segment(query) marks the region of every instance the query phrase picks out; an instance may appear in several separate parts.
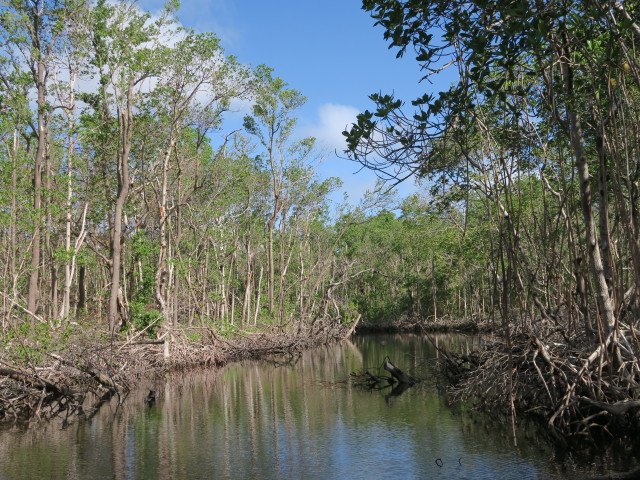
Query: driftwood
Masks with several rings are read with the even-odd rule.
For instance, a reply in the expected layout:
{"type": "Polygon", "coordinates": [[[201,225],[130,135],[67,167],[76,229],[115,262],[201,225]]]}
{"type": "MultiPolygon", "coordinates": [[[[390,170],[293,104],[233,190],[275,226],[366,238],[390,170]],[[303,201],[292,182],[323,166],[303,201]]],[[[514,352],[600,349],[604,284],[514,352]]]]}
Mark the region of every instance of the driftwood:
{"type": "Polygon", "coordinates": [[[385,376],[378,374],[373,374],[366,370],[359,372],[352,372],[350,376],[355,387],[367,390],[385,390],[391,387],[391,391],[385,395],[385,399],[390,406],[395,398],[399,396],[412,386],[420,381],[419,380],[405,373],[391,362],[389,357],[385,357],[384,361],[379,369],[383,369],[390,373],[390,376],[385,376]]]}
{"type": "Polygon", "coordinates": [[[5,358],[0,358],[0,421],[11,421],[28,420],[32,418],[47,419],[63,414],[67,418],[72,415],[81,415],[90,416],[105,402],[118,393],[126,391],[126,387],[119,385],[109,373],[109,361],[83,351],[72,351],[67,357],[51,353],[44,355],[54,359],[55,363],[49,366],[23,368],[13,364],[5,358]]]}
{"type": "Polygon", "coordinates": [[[63,395],[67,389],[56,384],[42,377],[29,372],[24,371],[15,367],[9,368],[0,368],[0,376],[5,376],[17,382],[20,382],[32,388],[48,390],[56,395],[63,395]]]}
{"type": "Polygon", "coordinates": [[[406,374],[401,370],[397,367],[391,363],[389,357],[386,357],[383,363],[383,368],[389,372],[392,376],[394,378],[401,384],[412,385],[416,383],[416,379],[406,374]]]}

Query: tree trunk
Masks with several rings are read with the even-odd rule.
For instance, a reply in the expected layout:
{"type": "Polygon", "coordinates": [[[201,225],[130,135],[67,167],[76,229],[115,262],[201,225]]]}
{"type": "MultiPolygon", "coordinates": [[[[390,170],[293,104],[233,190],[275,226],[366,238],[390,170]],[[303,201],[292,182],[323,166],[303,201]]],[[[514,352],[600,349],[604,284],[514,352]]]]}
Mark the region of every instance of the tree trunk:
{"type": "MultiPolygon", "coordinates": [[[[269,219],[268,230],[269,230],[268,235],[268,299],[269,313],[273,314],[275,309],[274,290],[275,276],[274,259],[273,242],[274,244],[273,233],[273,221],[269,219]]],[[[275,215],[272,219],[275,220],[275,215]]]]}
{"type": "Polygon", "coordinates": [[[607,156],[604,147],[604,126],[601,126],[601,131],[596,134],[596,149],[599,159],[598,179],[599,199],[598,205],[599,209],[599,234],[600,246],[602,253],[604,274],[608,287],[608,291],[614,305],[617,304],[616,299],[618,293],[615,288],[614,281],[616,277],[615,272],[615,266],[613,257],[610,224],[609,219],[609,197],[607,180],[608,174],[608,167],[607,156]]]}
{"type": "Polygon", "coordinates": [[[245,288],[243,305],[241,317],[241,321],[240,328],[244,330],[245,324],[245,319],[247,324],[250,323],[251,311],[251,290],[253,279],[252,259],[252,255],[250,249],[250,245],[248,241],[246,251],[247,258],[246,262],[246,266],[247,270],[245,280],[245,288]]]}
{"type": "MultiPolygon", "coordinates": [[[[39,296],[39,281],[41,246],[42,210],[42,170],[44,163],[46,135],[47,126],[44,112],[46,107],[45,92],[46,83],[45,80],[45,66],[43,60],[39,59],[37,62],[37,76],[36,80],[37,94],[37,105],[38,109],[37,118],[37,135],[38,143],[35,157],[33,182],[34,194],[33,202],[34,226],[31,249],[31,255],[29,285],[27,304],[27,310],[32,313],[36,313],[39,296]]],[[[34,37],[33,46],[39,50],[39,40],[34,37]]],[[[40,33],[36,30],[33,34],[37,36],[40,33]]],[[[35,19],[34,23],[39,23],[35,19]]]]}
{"type": "Polygon", "coordinates": [[[167,269],[168,243],[167,236],[167,225],[169,217],[168,194],[167,190],[168,185],[169,162],[175,143],[174,135],[172,130],[170,141],[164,156],[162,164],[162,172],[161,189],[158,208],[159,212],[158,220],[159,226],[160,249],[155,277],[155,298],[158,305],[160,313],[165,321],[170,321],[167,300],[167,296],[169,276],[167,269]]]}
{"type": "Polygon", "coordinates": [[[11,280],[13,298],[16,302],[18,295],[17,283],[16,260],[17,251],[16,248],[17,226],[17,214],[16,210],[17,204],[16,200],[17,190],[18,149],[19,145],[19,139],[17,130],[14,130],[13,139],[13,144],[11,153],[12,161],[12,173],[11,177],[12,189],[11,199],[10,222],[10,237],[9,264],[9,269],[11,280]]]}
{"type": "MultiPolygon", "coordinates": [[[[74,128],[74,121],[71,113],[75,108],[75,91],[76,71],[70,67],[69,92],[69,113],[67,116],[67,163],[66,167],[67,171],[67,193],[65,223],[65,239],[64,237],[66,255],[64,265],[64,280],[62,302],[59,314],[60,320],[68,317],[70,309],[70,297],[71,287],[74,271],[73,273],[72,262],[75,266],[75,261],[78,244],[75,250],[71,253],[71,234],[73,203],[73,158],[75,154],[75,146],[73,134],[74,128]]],[[[86,217],[86,205],[84,214],[86,217]]],[[[83,217],[83,228],[84,226],[84,215],[83,217]]]]}
{"type": "MultiPolygon", "coordinates": [[[[585,232],[585,238],[588,254],[595,283],[599,308],[602,318],[606,336],[615,328],[615,318],[613,302],[610,295],[601,253],[600,245],[598,241],[592,208],[593,204],[591,190],[589,169],[584,150],[584,139],[579,115],[570,105],[567,110],[569,125],[570,140],[575,158],[580,185],[580,196],[585,232]]],[[[569,77],[569,66],[563,61],[562,65],[567,83],[568,91],[572,88],[569,77]]]]}
{"type": "Polygon", "coordinates": [[[257,296],[255,305],[254,310],[255,310],[254,315],[253,326],[257,325],[257,321],[260,308],[261,292],[261,287],[263,275],[263,267],[261,264],[257,288],[257,296]]]}
{"type": "Polygon", "coordinates": [[[78,296],[76,308],[77,312],[81,311],[85,308],[86,302],[86,289],[85,284],[86,272],[86,268],[84,264],[81,264],[79,268],[78,277],[78,296]]]}
{"type": "Polygon", "coordinates": [[[115,207],[113,231],[111,238],[111,286],[108,313],[109,326],[112,337],[114,335],[119,324],[123,320],[118,311],[118,298],[120,287],[120,277],[123,234],[123,212],[130,186],[129,167],[129,156],[130,152],[133,121],[133,95],[134,79],[131,78],[128,85],[126,105],[126,112],[121,113],[119,118],[120,142],[117,167],[118,191],[115,207]]]}

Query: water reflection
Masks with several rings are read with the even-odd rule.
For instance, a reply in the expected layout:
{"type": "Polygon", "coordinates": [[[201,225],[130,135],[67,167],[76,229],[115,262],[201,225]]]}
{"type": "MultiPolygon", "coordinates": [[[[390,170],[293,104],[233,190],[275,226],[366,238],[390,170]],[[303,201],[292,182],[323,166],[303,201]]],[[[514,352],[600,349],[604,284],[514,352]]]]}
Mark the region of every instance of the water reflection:
{"type": "MultiPolygon", "coordinates": [[[[293,365],[281,366],[265,363],[248,363],[229,366],[221,370],[189,373],[172,377],[161,384],[143,385],[120,406],[112,402],[89,421],[63,428],[55,424],[24,432],[4,432],[0,434],[0,479],[42,478],[61,479],[124,479],[299,478],[311,479],[360,478],[525,479],[581,477],[579,467],[549,462],[550,448],[523,437],[515,449],[508,433],[498,431],[495,421],[446,408],[432,381],[427,380],[395,396],[391,390],[368,392],[352,388],[347,381],[350,372],[379,366],[386,355],[410,375],[428,379],[437,352],[427,338],[412,335],[358,336],[353,341],[307,352],[293,365]],[[155,402],[144,404],[150,390],[156,391],[155,402]]],[[[482,340],[474,337],[438,336],[438,346],[465,352],[482,340]]]]}

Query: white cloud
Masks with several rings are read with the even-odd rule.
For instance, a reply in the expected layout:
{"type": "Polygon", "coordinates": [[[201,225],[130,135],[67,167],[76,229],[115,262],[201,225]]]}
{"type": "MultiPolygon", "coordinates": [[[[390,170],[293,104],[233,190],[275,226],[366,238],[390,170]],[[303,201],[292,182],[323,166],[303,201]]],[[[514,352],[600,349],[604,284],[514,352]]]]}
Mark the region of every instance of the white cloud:
{"type": "Polygon", "coordinates": [[[316,124],[304,129],[305,136],[315,136],[320,146],[340,152],[344,151],[346,147],[345,139],[342,132],[354,123],[359,112],[357,108],[350,106],[327,103],[321,105],[318,110],[318,120],[316,124]]]}

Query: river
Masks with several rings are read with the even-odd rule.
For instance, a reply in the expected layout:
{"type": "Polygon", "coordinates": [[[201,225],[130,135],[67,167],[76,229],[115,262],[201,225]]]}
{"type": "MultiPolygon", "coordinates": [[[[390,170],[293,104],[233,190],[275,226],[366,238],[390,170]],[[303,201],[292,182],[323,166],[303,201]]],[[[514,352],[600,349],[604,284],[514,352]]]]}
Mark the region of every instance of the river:
{"type": "MultiPolygon", "coordinates": [[[[76,421],[65,427],[58,421],[24,430],[16,428],[0,432],[0,479],[349,479],[576,479],[624,466],[620,460],[605,454],[588,462],[558,453],[530,428],[519,427],[515,443],[510,429],[490,416],[469,412],[467,407],[449,408],[432,375],[436,352],[428,338],[416,335],[355,336],[351,341],[308,351],[293,363],[247,362],[229,365],[221,369],[172,375],[158,384],[142,384],[122,402],[112,401],[88,421],[76,421]],[[369,392],[355,387],[349,382],[349,373],[366,369],[376,372],[386,355],[400,368],[425,380],[397,396],[389,395],[390,389],[369,392]],[[149,408],[143,400],[151,388],[157,392],[157,401],[149,408]]],[[[438,336],[437,342],[463,352],[482,340],[465,336],[438,336]]]]}

